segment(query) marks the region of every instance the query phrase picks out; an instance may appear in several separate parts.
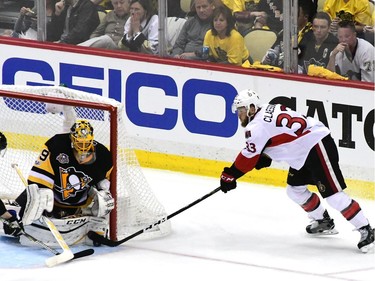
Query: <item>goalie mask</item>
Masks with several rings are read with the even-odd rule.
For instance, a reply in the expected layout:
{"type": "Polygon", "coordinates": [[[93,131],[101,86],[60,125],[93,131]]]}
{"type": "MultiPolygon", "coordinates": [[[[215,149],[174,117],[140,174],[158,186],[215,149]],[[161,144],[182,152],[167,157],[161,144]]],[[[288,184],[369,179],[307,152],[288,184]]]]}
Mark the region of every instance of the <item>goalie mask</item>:
{"type": "Polygon", "coordinates": [[[93,143],[94,141],[93,128],[90,123],[86,120],[77,120],[71,128],[70,133],[72,148],[77,152],[79,160],[83,161],[94,152],[94,147],[93,143]]]}
{"type": "Polygon", "coordinates": [[[3,156],[5,153],[7,146],[7,140],[5,136],[1,131],[0,133],[0,156],[3,156]]]}

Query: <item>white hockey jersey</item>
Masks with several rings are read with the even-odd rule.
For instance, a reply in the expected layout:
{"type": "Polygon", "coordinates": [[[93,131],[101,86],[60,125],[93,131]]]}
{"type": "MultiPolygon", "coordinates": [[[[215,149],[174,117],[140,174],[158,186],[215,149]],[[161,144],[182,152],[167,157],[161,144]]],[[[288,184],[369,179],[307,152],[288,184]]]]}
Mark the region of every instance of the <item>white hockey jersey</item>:
{"type": "Polygon", "coordinates": [[[370,82],[374,82],[375,80],[374,58],[375,52],[375,47],[364,39],[356,38],[358,43],[354,57],[350,58],[351,56],[345,53],[341,52],[338,53],[335,58],[335,64],[339,69],[341,75],[348,77],[352,80],[358,80],[370,82]]]}
{"type": "Polygon", "coordinates": [[[246,147],[240,152],[235,161],[236,168],[245,173],[253,169],[262,153],[266,154],[274,161],[285,161],[291,167],[298,170],[302,167],[312,147],[330,133],[329,129],[321,122],[311,117],[307,117],[280,104],[275,105],[265,104],[253,117],[245,129],[246,143],[246,147]]]}

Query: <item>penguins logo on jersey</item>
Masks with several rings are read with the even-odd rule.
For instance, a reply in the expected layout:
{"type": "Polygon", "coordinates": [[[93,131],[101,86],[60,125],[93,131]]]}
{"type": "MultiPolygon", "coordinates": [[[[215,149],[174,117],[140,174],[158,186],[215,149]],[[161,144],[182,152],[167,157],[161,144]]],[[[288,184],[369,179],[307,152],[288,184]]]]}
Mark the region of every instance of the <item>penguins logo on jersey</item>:
{"type": "Polygon", "coordinates": [[[93,179],[82,172],[77,172],[74,167],[69,167],[65,169],[60,167],[60,186],[56,186],[56,190],[62,194],[63,201],[73,197],[89,188],[89,184],[93,179]]]}

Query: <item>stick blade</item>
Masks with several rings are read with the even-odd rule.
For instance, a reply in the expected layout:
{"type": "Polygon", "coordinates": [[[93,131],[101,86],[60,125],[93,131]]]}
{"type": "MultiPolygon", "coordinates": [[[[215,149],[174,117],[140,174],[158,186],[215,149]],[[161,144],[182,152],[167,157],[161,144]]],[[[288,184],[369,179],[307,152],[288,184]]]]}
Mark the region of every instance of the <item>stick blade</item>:
{"type": "Polygon", "coordinates": [[[120,244],[116,241],[113,241],[104,237],[101,235],[93,231],[89,231],[87,235],[92,241],[93,239],[94,245],[104,245],[112,247],[118,246],[120,244]]]}
{"type": "Polygon", "coordinates": [[[76,253],[74,253],[74,258],[72,259],[76,259],[80,258],[94,254],[94,249],[87,249],[76,253]]]}
{"type": "Polygon", "coordinates": [[[47,267],[53,267],[57,265],[61,264],[73,259],[74,258],[74,254],[70,251],[64,251],[64,252],[58,255],[56,255],[47,259],[45,262],[47,267]]]}

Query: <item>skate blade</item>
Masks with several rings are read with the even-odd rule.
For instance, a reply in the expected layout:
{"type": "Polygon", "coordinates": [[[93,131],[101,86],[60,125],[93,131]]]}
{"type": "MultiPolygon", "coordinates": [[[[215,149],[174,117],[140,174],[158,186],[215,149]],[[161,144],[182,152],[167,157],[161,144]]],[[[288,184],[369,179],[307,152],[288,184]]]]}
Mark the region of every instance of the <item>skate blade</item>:
{"type": "Polygon", "coordinates": [[[335,228],[330,230],[325,230],[321,232],[311,233],[309,233],[309,235],[316,236],[334,235],[338,234],[339,233],[335,228]]]}
{"type": "Polygon", "coordinates": [[[365,254],[369,252],[374,252],[374,243],[371,243],[371,244],[364,246],[360,249],[362,253],[366,253],[365,254]]]}

